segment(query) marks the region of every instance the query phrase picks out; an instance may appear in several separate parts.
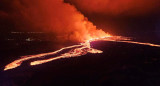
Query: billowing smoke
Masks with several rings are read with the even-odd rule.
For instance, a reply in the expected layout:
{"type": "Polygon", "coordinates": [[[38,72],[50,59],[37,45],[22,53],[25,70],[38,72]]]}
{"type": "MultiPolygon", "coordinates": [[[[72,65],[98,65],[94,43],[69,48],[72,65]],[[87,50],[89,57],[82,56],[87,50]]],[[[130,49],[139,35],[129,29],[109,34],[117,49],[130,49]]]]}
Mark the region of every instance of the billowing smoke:
{"type": "Polygon", "coordinates": [[[87,13],[92,14],[99,14],[106,15],[104,14],[111,16],[123,15],[128,16],[142,15],[150,13],[157,11],[159,11],[160,4],[160,0],[65,0],[70,2],[71,2],[71,3],[76,5],[77,8],[87,13]]]}
{"type": "Polygon", "coordinates": [[[65,1],[70,3],[64,3],[64,1],[62,0],[1,0],[0,3],[1,3],[0,8],[0,15],[1,23],[7,22],[8,24],[8,21],[13,22],[11,23],[6,25],[7,27],[10,26],[20,30],[39,31],[51,32],[52,33],[57,37],[57,39],[65,41],[67,40],[78,41],[78,42],[86,40],[91,38],[98,37],[106,35],[106,33],[101,30],[97,29],[96,26],[94,26],[92,22],[88,21],[88,19],[82,14],[80,13],[82,12],[86,14],[87,13],[92,16],[92,15],[96,14],[105,16],[110,17],[112,17],[124,15],[130,16],[131,15],[135,16],[136,15],[145,15],[149,13],[157,12],[157,8],[159,10],[160,5],[160,0],[65,0],[65,1]],[[77,11],[80,10],[81,12],[77,11]]]}
{"type": "Polygon", "coordinates": [[[107,34],[101,30],[96,28],[87,18],[78,11],[77,10],[74,6],[69,4],[70,3],[64,3],[64,1],[62,0],[15,0],[11,1],[7,1],[11,3],[7,5],[10,5],[12,9],[12,10],[8,12],[9,16],[14,20],[15,26],[16,28],[25,29],[32,29],[38,31],[54,32],[52,33],[55,34],[58,39],[67,40],[77,41],[81,42],[91,38],[103,36],[107,34]]]}
{"type": "Polygon", "coordinates": [[[74,5],[79,10],[91,20],[96,26],[104,29],[108,31],[107,32],[117,35],[133,36],[132,34],[136,35],[136,37],[145,37],[143,33],[145,31],[149,31],[146,36],[153,36],[153,34],[149,34],[150,32],[155,30],[155,24],[160,15],[160,0],[64,0],[74,5]]]}

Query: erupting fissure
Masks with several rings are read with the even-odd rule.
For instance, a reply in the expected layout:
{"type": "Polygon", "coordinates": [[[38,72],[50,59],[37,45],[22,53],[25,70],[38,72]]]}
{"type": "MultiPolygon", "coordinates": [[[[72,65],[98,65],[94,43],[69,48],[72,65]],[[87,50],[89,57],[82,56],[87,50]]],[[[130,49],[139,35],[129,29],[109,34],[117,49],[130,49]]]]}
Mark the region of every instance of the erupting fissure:
{"type": "Polygon", "coordinates": [[[48,56],[57,55],[55,54],[59,53],[64,50],[68,49],[70,50],[66,52],[62,54],[61,54],[58,56],[47,59],[33,61],[29,64],[32,65],[30,66],[37,65],[49,62],[55,60],[63,58],[77,57],[79,56],[86,55],[88,53],[94,53],[92,54],[99,53],[103,53],[103,51],[92,48],[90,43],[94,41],[109,41],[120,42],[131,43],[145,45],[151,46],[160,47],[160,45],[153,44],[149,43],[145,43],[130,41],[130,38],[119,36],[113,36],[109,35],[104,37],[99,38],[95,38],[88,40],[85,42],[78,45],[68,46],[70,47],[65,47],[59,50],[52,52],[48,53],[44,53],[36,55],[24,56],[21,58],[14,61],[7,65],[6,65],[4,70],[14,69],[15,68],[21,65],[21,63],[27,60],[35,58],[39,58],[48,56]]]}
{"type": "MultiPolygon", "coordinates": [[[[78,45],[68,46],[70,47],[65,47],[59,50],[53,52],[38,54],[37,55],[21,56],[23,57],[12,62],[5,66],[4,70],[7,70],[12,69],[18,67],[22,64],[22,62],[32,59],[37,59],[43,57],[44,57],[43,61],[42,59],[30,62],[30,65],[37,65],[49,62],[55,60],[63,58],[77,57],[80,56],[85,55],[88,53],[103,53],[103,51],[92,48],[91,43],[91,42],[96,41],[102,40],[103,41],[108,41],[121,42],[132,43],[151,46],[160,47],[160,45],[157,45],[149,43],[145,43],[130,41],[130,38],[119,36],[113,36],[100,29],[99,29],[80,12],[72,5],[68,3],[65,3],[64,0],[17,0],[13,0],[13,5],[12,5],[16,11],[11,12],[11,14],[15,14],[10,17],[11,19],[12,17],[14,21],[15,19],[16,25],[15,23],[16,28],[22,28],[22,27],[34,29],[37,31],[52,32],[57,37],[58,41],[63,42],[70,40],[78,42],[83,42],[78,45]],[[54,57],[50,58],[44,59],[49,56],[53,56],[54,57]],[[64,54],[60,51],[65,51],[64,54]],[[21,19],[23,20],[18,20],[21,19]],[[29,22],[28,24],[26,23],[29,22]],[[68,51],[65,50],[70,50],[68,51]]],[[[89,10],[92,6],[93,5],[93,13],[95,8],[99,11],[96,6],[93,4],[90,4],[85,5],[86,1],[87,0],[83,0],[84,2],[84,7],[89,7],[89,10]],[[90,6],[87,5],[92,5],[90,6]]],[[[109,11],[103,6],[109,6],[107,5],[103,5],[103,4],[103,0],[100,1],[101,4],[102,2],[102,6],[97,7],[100,8],[104,8],[104,12],[109,11]]],[[[111,9],[109,10],[113,9],[112,5],[110,5],[111,9]]],[[[135,1],[135,0],[130,1],[130,6],[131,2],[135,1]]],[[[78,2],[82,0],[77,0],[78,2]]],[[[108,4],[108,1],[105,3],[108,4]]],[[[134,3],[133,7],[136,4],[134,3]]],[[[98,1],[99,3],[99,0],[94,0],[98,1]]],[[[136,0],[136,1],[139,1],[140,0],[136,0]]],[[[116,10],[119,10],[119,6],[118,9],[116,10]]],[[[90,2],[91,1],[87,2],[90,3],[90,2]]],[[[115,2],[115,3],[119,4],[116,2],[115,2]]],[[[142,6],[144,6],[143,3],[142,6]]],[[[122,5],[117,5],[120,6],[122,5]]],[[[132,4],[131,6],[132,9],[132,4]]],[[[135,6],[138,7],[140,6],[135,6]]],[[[133,13],[135,12],[130,12],[133,13]]]]}

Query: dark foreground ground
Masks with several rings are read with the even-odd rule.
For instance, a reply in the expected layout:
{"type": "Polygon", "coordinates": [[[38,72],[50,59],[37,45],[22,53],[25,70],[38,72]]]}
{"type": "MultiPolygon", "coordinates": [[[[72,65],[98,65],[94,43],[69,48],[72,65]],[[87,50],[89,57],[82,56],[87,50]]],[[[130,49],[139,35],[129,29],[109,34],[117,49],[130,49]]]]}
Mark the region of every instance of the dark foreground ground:
{"type": "Polygon", "coordinates": [[[97,49],[103,50],[105,52],[102,54],[86,54],[88,55],[73,58],[61,59],[40,65],[30,67],[28,62],[23,63],[22,66],[19,67],[15,69],[6,71],[2,71],[2,70],[6,64],[18,58],[18,56],[30,54],[43,52],[47,52],[47,47],[49,51],[53,50],[46,46],[41,48],[42,45],[35,45],[34,49],[27,46],[22,48],[16,49],[7,50],[5,51],[1,50],[1,58],[0,65],[1,69],[0,74],[0,86],[160,86],[160,48],[153,47],[141,45],[123,43],[107,42],[94,42],[93,41],[92,46],[97,49]]]}

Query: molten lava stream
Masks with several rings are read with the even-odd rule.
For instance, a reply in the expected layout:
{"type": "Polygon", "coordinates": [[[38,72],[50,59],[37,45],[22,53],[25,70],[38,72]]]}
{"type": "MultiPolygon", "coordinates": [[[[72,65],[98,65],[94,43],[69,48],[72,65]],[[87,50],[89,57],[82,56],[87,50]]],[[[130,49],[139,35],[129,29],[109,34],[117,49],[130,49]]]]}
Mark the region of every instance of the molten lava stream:
{"type": "Polygon", "coordinates": [[[156,47],[160,47],[160,45],[149,43],[145,43],[132,41],[115,41],[118,42],[122,42],[135,44],[146,45],[156,47]]]}
{"type": "Polygon", "coordinates": [[[58,59],[65,58],[76,57],[84,55],[88,53],[88,52],[93,53],[102,53],[103,51],[91,48],[83,47],[82,48],[78,48],[70,51],[66,53],[59,56],[47,59],[43,60],[39,60],[31,62],[30,65],[37,65],[45,63],[58,59]]]}
{"type": "Polygon", "coordinates": [[[93,41],[106,41],[121,42],[129,43],[138,44],[152,46],[156,47],[160,47],[160,45],[153,44],[149,43],[145,43],[139,42],[130,41],[130,38],[119,36],[108,36],[106,37],[96,38],[88,40],[84,43],[78,44],[80,45],[75,45],[67,47],[65,47],[59,50],[52,52],[48,53],[44,53],[36,55],[27,56],[23,56],[23,58],[21,58],[10,63],[11,64],[6,65],[4,70],[7,70],[15,68],[21,65],[21,63],[27,60],[35,58],[39,58],[51,55],[54,55],[62,51],[62,50],[69,49],[71,50],[65,53],[60,55],[61,56],[54,57],[47,59],[41,60],[37,60],[30,63],[30,65],[37,65],[49,62],[55,60],[63,58],[77,57],[79,56],[86,55],[88,53],[103,53],[103,51],[91,48],[90,43],[93,41]]]}
{"type": "Polygon", "coordinates": [[[74,47],[79,47],[83,45],[74,45],[72,46],[66,47],[56,51],[48,53],[44,53],[36,55],[26,56],[21,56],[23,57],[12,62],[7,65],[6,65],[4,70],[12,69],[17,67],[21,65],[21,63],[27,60],[29,60],[35,58],[39,58],[44,57],[50,55],[54,55],[65,49],[73,48],[74,47]]]}
{"type": "Polygon", "coordinates": [[[78,44],[80,45],[75,45],[67,47],[65,47],[61,49],[54,52],[46,53],[44,53],[36,55],[27,56],[23,56],[23,58],[18,59],[12,62],[7,65],[6,65],[4,70],[14,69],[15,68],[21,65],[21,63],[27,60],[35,58],[39,58],[44,57],[50,55],[54,55],[65,49],[68,49],[75,48],[71,50],[70,51],[60,55],[60,56],[55,57],[45,60],[40,60],[32,62],[31,61],[31,65],[35,65],[44,63],[54,60],[58,59],[63,58],[75,57],[87,54],[88,52],[91,53],[102,53],[102,51],[95,49],[91,48],[90,43],[90,42],[100,40],[104,38],[109,38],[112,36],[108,35],[107,36],[100,38],[91,39],[87,41],[84,43],[78,44]],[[75,47],[79,47],[81,48],[77,48],[75,47]]]}

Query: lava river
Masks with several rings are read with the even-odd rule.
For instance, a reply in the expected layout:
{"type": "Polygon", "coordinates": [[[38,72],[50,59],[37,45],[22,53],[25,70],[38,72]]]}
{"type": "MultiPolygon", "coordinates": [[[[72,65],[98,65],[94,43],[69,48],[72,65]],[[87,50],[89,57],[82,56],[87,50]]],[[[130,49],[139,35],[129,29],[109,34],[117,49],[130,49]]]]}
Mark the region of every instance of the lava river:
{"type": "Polygon", "coordinates": [[[153,44],[149,43],[145,43],[130,41],[130,38],[119,36],[106,36],[104,37],[91,39],[86,41],[86,42],[78,44],[80,45],[75,45],[67,47],[62,48],[59,50],[53,52],[45,53],[34,55],[26,56],[22,56],[21,58],[14,61],[5,66],[5,70],[4,68],[5,71],[11,69],[13,69],[21,65],[22,63],[23,62],[27,60],[38,58],[44,57],[44,58],[48,56],[52,56],[57,54],[61,52],[61,51],[68,50],[70,51],[67,51],[61,54],[54,57],[41,60],[38,60],[30,62],[30,64],[31,66],[36,65],[37,65],[49,62],[55,60],[65,58],[76,57],[80,56],[85,55],[88,53],[92,53],[94,54],[99,53],[103,53],[103,51],[95,49],[91,47],[90,43],[94,41],[109,41],[120,42],[131,43],[145,45],[157,47],[160,47],[160,45],[153,44]]]}

